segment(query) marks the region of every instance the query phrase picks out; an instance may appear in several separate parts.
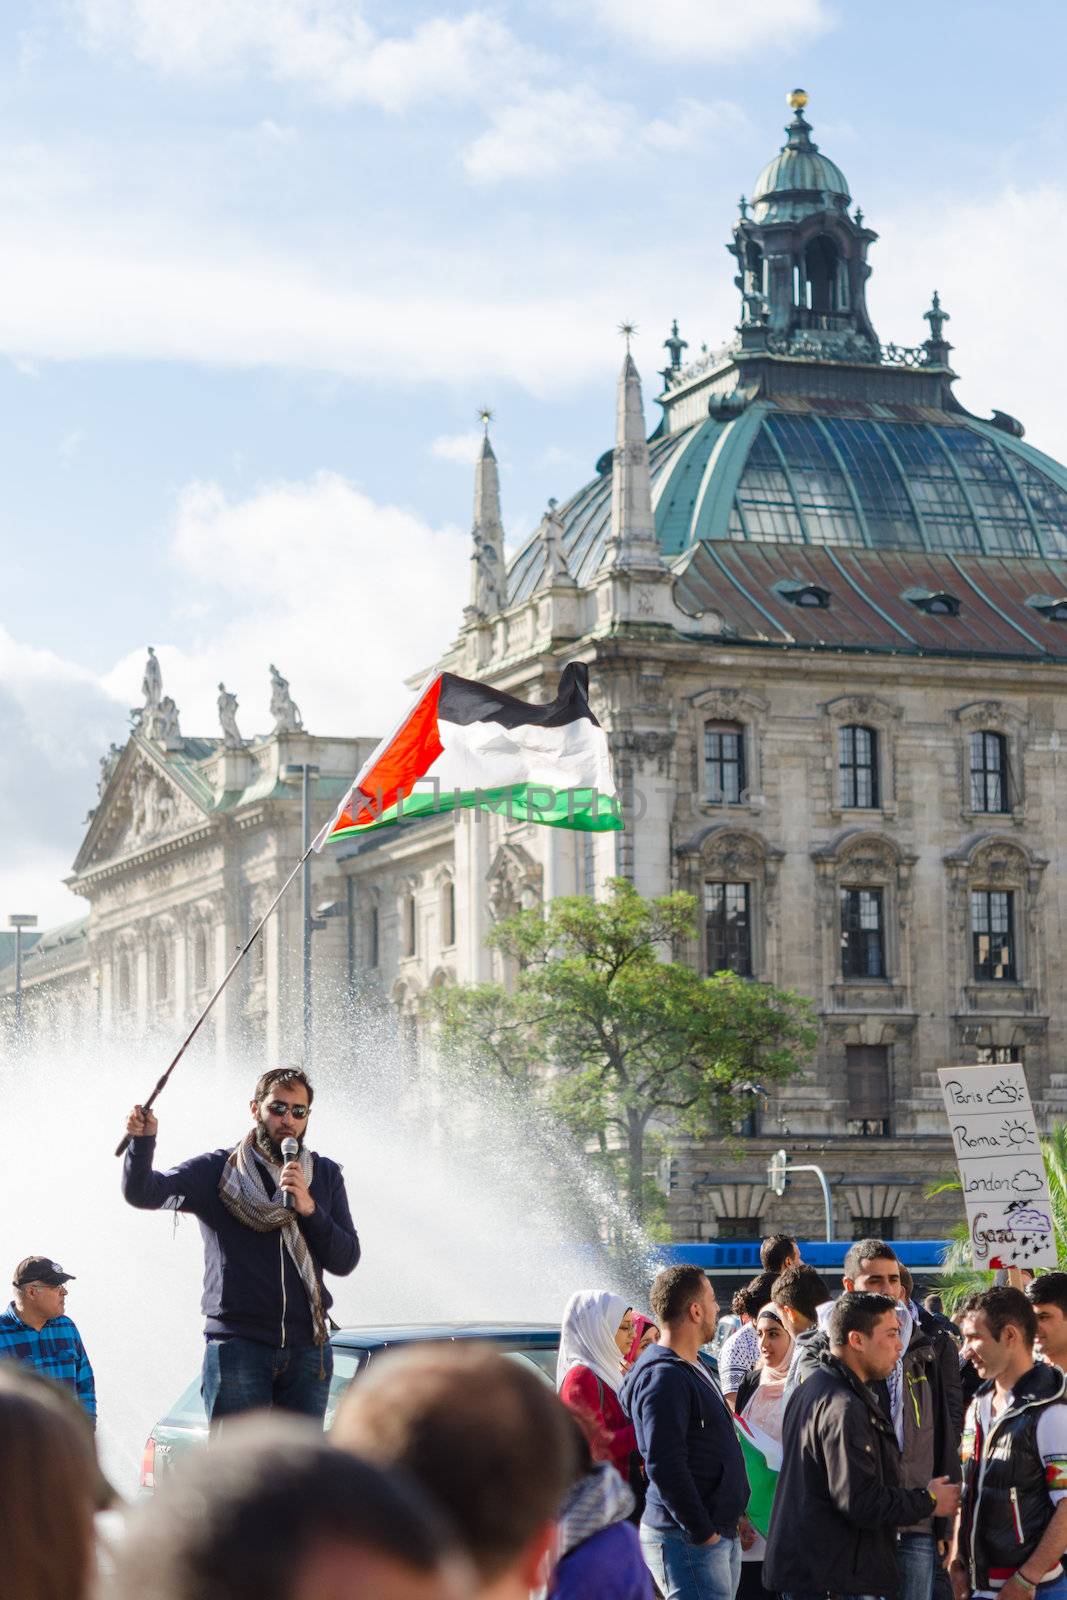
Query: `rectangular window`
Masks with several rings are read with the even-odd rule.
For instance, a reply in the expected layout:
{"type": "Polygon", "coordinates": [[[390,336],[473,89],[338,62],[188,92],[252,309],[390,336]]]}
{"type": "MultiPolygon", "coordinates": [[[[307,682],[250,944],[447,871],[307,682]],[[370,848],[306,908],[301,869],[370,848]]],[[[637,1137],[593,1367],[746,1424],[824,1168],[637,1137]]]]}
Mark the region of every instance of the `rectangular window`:
{"type": "Polygon", "coordinates": [[[976,981],[991,982],[1014,981],[1017,977],[1014,938],[1013,892],[980,890],[971,893],[971,918],[974,976],[976,981]]]}
{"type": "Polygon", "coordinates": [[[752,975],[750,910],[750,886],[746,883],[709,882],[704,885],[707,963],[707,972],[730,971],[745,977],[752,975]]]}
{"type": "Polygon", "coordinates": [[[851,1237],[855,1239],[874,1238],[884,1241],[891,1241],[895,1239],[896,1217],[865,1216],[853,1214],[851,1237]]]}
{"type": "Polygon", "coordinates": [[[883,978],[885,974],[883,891],[879,889],[843,889],[841,893],[841,922],[842,976],[847,979],[883,978]]]}
{"type": "Polygon", "coordinates": [[[845,809],[876,809],[880,806],[879,788],[877,731],[859,726],[844,726],[839,729],[838,769],[839,777],[839,805],[845,809]]]}
{"type": "Polygon", "coordinates": [[[442,920],[443,930],[442,943],[445,948],[450,948],[456,944],[455,887],[453,882],[449,881],[444,884],[442,894],[442,920]]]}
{"type": "Polygon", "coordinates": [[[970,772],[971,810],[975,812],[1002,813],[1009,811],[1009,777],[1006,738],[1001,734],[988,731],[977,731],[970,734],[970,772]]]}
{"type": "Polygon", "coordinates": [[[377,968],[379,964],[379,910],[376,904],[369,909],[367,920],[367,937],[366,964],[368,968],[377,968]]]}
{"type": "Polygon", "coordinates": [[[737,804],[741,801],[746,787],[744,755],[744,731],[738,723],[706,723],[704,733],[705,792],[707,799],[713,803],[737,804]]]}
{"type": "Polygon", "coordinates": [[[890,1075],[888,1046],[846,1046],[847,1132],[852,1135],[882,1137],[888,1136],[890,1125],[890,1075]]]}
{"type": "Polygon", "coordinates": [[[717,1239],[721,1241],[754,1242],[759,1239],[759,1219],[754,1217],[720,1217],[716,1219],[717,1239]]]}
{"type": "Polygon", "coordinates": [[[405,955],[410,958],[417,954],[417,912],[415,895],[408,895],[405,900],[404,907],[404,927],[405,955]]]}

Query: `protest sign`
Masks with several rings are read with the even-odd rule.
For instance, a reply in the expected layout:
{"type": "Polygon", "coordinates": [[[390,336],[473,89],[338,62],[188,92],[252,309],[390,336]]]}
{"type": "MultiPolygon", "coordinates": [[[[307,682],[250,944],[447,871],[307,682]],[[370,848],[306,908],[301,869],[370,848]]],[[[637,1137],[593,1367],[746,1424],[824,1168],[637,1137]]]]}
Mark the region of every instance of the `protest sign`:
{"type": "Polygon", "coordinates": [[[986,1269],[1004,1267],[1056,1268],[1057,1264],[1049,1190],[1039,1138],[1023,1068],[1020,1064],[943,1068],[938,1071],[959,1169],[975,1267],[986,1269]]]}

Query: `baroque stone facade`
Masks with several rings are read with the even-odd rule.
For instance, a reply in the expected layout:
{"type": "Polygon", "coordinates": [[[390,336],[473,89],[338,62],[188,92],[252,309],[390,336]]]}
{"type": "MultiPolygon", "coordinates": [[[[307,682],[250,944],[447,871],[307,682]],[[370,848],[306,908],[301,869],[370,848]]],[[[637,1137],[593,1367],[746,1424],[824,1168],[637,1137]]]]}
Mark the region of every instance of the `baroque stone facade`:
{"type": "MultiPolygon", "coordinates": [[[[1067,741],[1067,472],[1021,441],[1022,427],[1001,412],[983,423],[958,403],[937,295],[922,346],[881,345],[863,297],[873,233],[851,204],[843,176],[813,145],[800,100],[783,149],[763,172],[733,231],[743,318],[731,342],[683,366],[684,341],[672,330],[657,429],[646,439],[640,381],[628,351],[618,381],[615,445],[599,459],[596,478],[546,517],[506,564],[497,467],[487,431],[476,469],[470,600],[442,667],[538,703],[552,698],[567,660],[589,665],[592,708],[607,731],[627,826],[623,834],[576,834],[467,811],[357,838],[316,862],[316,894],[339,914],[315,934],[315,985],[391,1007],[414,1047],[423,994],[436,985],[509,977],[485,936],[500,917],[568,894],[602,895],[610,877],[627,876],[644,895],[686,888],[700,904],[700,935],[678,954],[706,972],[725,967],[811,997],[821,1032],[813,1067],[740,1121],[733,1141],[675,1141],[668,1214],[679,1237],[737,1239],[788,1226],[817,1237],[823,1227],[820,1189],[799,1177],[782,1200],[766,1188],[767,1159],[779,1146],[828,1173],[837,1235],[942,1236],[957,1207],[925,1190],[954,1166],[935,1076],[940,1065],[1022,1058],[1040,1119],[1067,1110],[1067,978],[1060,960],[1067,888],[1056,868],[1067,850],[1061,755],[1067,741]]],[[[223,740],[184,740],[151,672],[140,730],[104,760],[103,791],[71,880],[92,908],[62,982],[85,993],[101,1028],[172,1026],[198,1006],[299,855],[299,800],[279,777],[286,762],[317,763],[316,824],[326,816],[371,743],[307,735],[278,674],[275,733],[246,744],[227,699],[223,740]]],[[[216,1049],[241,1045],[268,1061],[297,1053],[300,911],[294,892],[218,1013],[216,1049]]]]}

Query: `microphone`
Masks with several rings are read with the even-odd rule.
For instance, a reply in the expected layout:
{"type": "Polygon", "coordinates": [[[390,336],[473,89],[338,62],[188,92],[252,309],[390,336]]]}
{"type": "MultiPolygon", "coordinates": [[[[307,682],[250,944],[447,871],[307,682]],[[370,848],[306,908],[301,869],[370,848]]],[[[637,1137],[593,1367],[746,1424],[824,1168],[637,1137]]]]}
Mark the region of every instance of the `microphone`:
{"type": "MultiPolygon", "coordinates": [[[[284,1138],[281,1142],[280,1147],[284,1162],[288,1163],[296,1159],[299,1153],[298,1141],[291,1136],[284,1138]]],[[[284,1209],[290,1210],[294,1209],[295,1201],[291,1191],[282,1190],[282,1204],[284,1209]]]]}

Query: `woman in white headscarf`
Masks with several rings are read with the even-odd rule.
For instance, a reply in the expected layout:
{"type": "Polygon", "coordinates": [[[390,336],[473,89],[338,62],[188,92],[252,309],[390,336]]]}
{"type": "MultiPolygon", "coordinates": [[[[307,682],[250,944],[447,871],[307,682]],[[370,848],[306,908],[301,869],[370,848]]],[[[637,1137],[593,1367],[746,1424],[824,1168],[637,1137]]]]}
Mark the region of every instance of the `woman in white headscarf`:
{"type": "MultiPolygon", "coordinates": [[[[788,1322],[778,1307],[770,1302],[758,1313],[755,1325],[760,1354],[758,1361],[741,1380],[735,1399],[735,1415],[779,1445],[782,1437],[785,1388],[794,1347],[794,1338],[788,1322]]],[[[762,1565],[765,1546],[765,1536],[753,1525],[751,1535],[742,1544],[742,1566],[737,1600],[770,1600],[762,1584],[762,1565]]],[[[750,1503],[750,1517],[761,1520],[750,1503]]]]}
{"type": "Polygon", "coordinates": [[[564,1312],[557,1369],[557,1387],[561,1400],[570,1408],[594,1419],[602,1435],[611,1461],[624,1478],[629,1480],[630,1460],[637,1447],[635,1432],[617,1399],[624,1372],[624,1363],[634,1339],[633,1314],[625,1299],[608,1291],[582,1290],[572,1296],[564,1312]]]}

